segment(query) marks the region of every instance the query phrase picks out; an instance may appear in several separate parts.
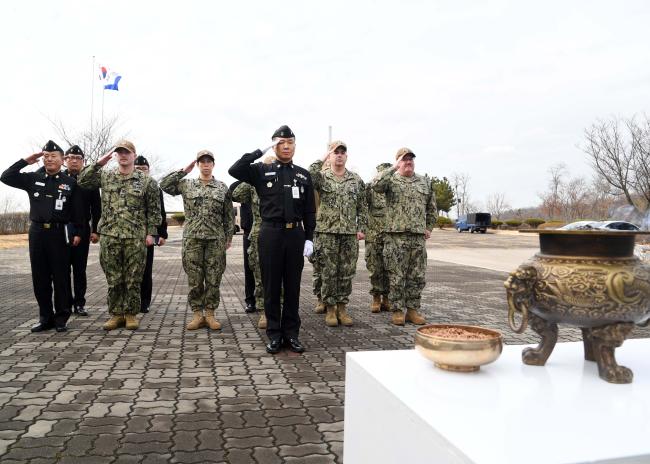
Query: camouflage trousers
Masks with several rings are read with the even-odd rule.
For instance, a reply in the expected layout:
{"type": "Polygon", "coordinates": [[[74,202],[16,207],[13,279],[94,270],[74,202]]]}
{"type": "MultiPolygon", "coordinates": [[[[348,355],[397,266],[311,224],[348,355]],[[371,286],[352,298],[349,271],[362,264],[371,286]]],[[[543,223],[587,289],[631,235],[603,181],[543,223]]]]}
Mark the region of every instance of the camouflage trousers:
{"type": "Polygon", "coordinates": [[[389,286],[388,279],[388,275],[385,268],[384,262],[383,249],[384,247],[383,234],[371,241],[365,241],[365,256],[366,266],[369,273],[371,287],[369,293],[373,295],[388,295],[388,290],[389,286]]]}
{"type": "Polygon", "coordinates": [[[146,247],[144,238],[131,238],[125,239],[102,235],[100,242],[100,264],[106,277],[108,289],[108,311],[112,315],[136,314],[140,312],[141,284],[144,272],[146,255],[146,247]]]}
{"type": "Polygon", "coordinates": [[[352,288],[352,281],[356,272],[359,247],[356,235],[348,234],[317,233],[314,242],[314,252],[318,266],[320,270],[321,284],[320,288],[322,300],[328,306],[340,303],[348,304],[352,288]]]}
{"type": "Polygon", "coordinates": [[[384,261],[389,280],[389,300],[392,305],[392,310],[420,309],[421,293],[425,285],[425,276],[427,261],[425,238],[423,234],[400,233],[385,233],[384,238],[384,261]]]}
{"type": "Polygon", "coordinates": [[[188,278],[189,289],[188,302],[192,311],[217,309],[220,302],[220,284],[226,264],[225,242],[215,239],[183,238],[182,263],[188,278]]]}
{"type": "Polygon", "coordinates": [[[318,259],[316,257],[316,253],[312,253],[308,260],[312,265],[313,270],[312,275],[313,294],[320,300],[322,296],[321,291],[322,282],[320,266],[318,259]]]}
{"type": "Polygon", "coordinates": [[[249,238],[250,242],[248,250],[248,258],[249,266],[253,272],[255,284],[254,295],[257,310],[263,311],[264,307],[264,298],[263,285],[261,275],[261,269],[258,248],[258,239],[259,235],[251,235],[249,238]]]}

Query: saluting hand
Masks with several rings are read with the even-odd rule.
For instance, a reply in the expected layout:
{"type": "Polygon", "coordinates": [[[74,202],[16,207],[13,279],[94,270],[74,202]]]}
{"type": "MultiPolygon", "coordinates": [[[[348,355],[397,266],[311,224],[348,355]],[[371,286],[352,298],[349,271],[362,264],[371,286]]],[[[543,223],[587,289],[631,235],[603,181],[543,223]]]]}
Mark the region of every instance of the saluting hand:
{"type": "Polygon", "coordinates": [[[101,166],[105,166],[112,158],[114,153],[114,149],[112,147],[107,153],[97,160],[97,165],[101,166]]]}
{"type": "Polygon", "coordinates": [[[328,159],[331,154],[334,153],[334,149],[330,150],[320,159],[324,162],[328,159]]]}
{"type": "Polygon", "coordinates": [[[42,157],[44,153],[41,151],[42,152],[35,153],[23,159],[29,164],[27,165],[30,165],[36,163],[40,157],[42,157]]]}
{"type": "Polygon", "coordinates": [[[263,155],[264,154],[270,149],[274,147],[279,144],[281,140],[279,139],[277,139],[268,147],[262,150],[261,150],[263,155]]]}
{"type": "Polygon", "coordinates": [[[197,162],[198,161],[194,160],[185,168],[184,167],[184,172],[187,174],[189,174],[194,168],[197,162]]]}

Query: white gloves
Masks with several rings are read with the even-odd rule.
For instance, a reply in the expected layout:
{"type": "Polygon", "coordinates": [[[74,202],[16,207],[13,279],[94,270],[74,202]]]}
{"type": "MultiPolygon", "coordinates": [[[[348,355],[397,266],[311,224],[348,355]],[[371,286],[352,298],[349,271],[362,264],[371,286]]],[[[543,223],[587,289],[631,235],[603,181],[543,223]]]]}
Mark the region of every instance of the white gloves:
{"type": "Polygon", "coordinates": [[[273,144],[266,148],[260,151],[264,154],[270,149],[276,146],[280,141],[280,139],[276,139],[273,143],[273,144]]]}
{"type": "Polygon", "coordinates": [[[303,256],[308,257],[310,257],[313,253],[313,242],[309,240],[305,240],[303,255],[303,256]]]}

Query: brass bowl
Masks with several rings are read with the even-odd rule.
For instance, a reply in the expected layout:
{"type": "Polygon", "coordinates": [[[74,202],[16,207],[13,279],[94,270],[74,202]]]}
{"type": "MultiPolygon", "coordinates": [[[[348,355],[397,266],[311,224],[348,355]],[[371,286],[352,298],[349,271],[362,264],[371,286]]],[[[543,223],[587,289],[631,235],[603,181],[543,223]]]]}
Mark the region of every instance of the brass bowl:
{"type": "Polygon", "coordinates": [[[502,336],[499,332],[481,327],[450,324],[433,324],[419,327],[415,334],[415,349],[425,357],[434,362],[437,367],[445,370],[463,372],[470,372],[479,370],[480,366],[493,362],[500,356],[503,348],[502,336]],[[452,339],[426,334],[421,331],[432,328],[457,328],[472,332],[487,334],[491,338],[479,339],[452,339]]]}

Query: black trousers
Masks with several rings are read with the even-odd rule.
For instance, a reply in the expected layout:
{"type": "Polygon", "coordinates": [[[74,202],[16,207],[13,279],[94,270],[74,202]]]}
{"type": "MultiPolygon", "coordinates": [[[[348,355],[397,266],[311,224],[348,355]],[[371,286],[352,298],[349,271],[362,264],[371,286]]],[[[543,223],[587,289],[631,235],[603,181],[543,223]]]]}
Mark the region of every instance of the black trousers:
{"type": "Polygon", "coordinates": [[[144,273],[141,285],[141,305],[140,310],[148,308],[150,307],[152,296],[152,274],[154,254],[154,245],[150,246],[147,246],[147,250],[144,273]]]}
{"type": "Polygon", "coordinates": [[[72,305],[76,307],[84,307],[86,303],[85,295],[87,288],[87,279],[86,272],[90,241],[90,226],[85,226],[81,232],[81,241],[77,247],[70,247],[70,257],[73,277],[72,279],[73,291],[70,292],[72,299],[72,305]]]}
{"type": "Polygon", "coordinates": [[[31,224],[29,232],[29,250],[34,293],[39,306],[39,319],[42,324],[64,326],[71,315],[70,276],[70,249],[65,240],[65,231],[61,228],[44,229],[41,224],[31,224]],[[54,305],[51,299],[54,290],[54,305]]]}
{"type": "Polygon", "coordinates": [[[244,230],[243,241],[244,274],[245,292],[245,303],[255,305],[254,289],[255,287],[254,275],[249,265],[248,251],[250,244],[250,240],[248,237],[250,230],[244,230]]]}
{"type": "Polygon", "coordinates": [[[258,243],[262,278],[264,293],[265,314],[267,319],[267,328],[266,332],[269,339],[290,338],[298,337],[300,328],[299,303],[301,276],[304,265],[303,251],[305,240],[304,230],[300,227],[290,229],[276,228],[262,223],[258,243]],[[284,288],[283,305],[281,305],[281,294],[284,288]]]}

